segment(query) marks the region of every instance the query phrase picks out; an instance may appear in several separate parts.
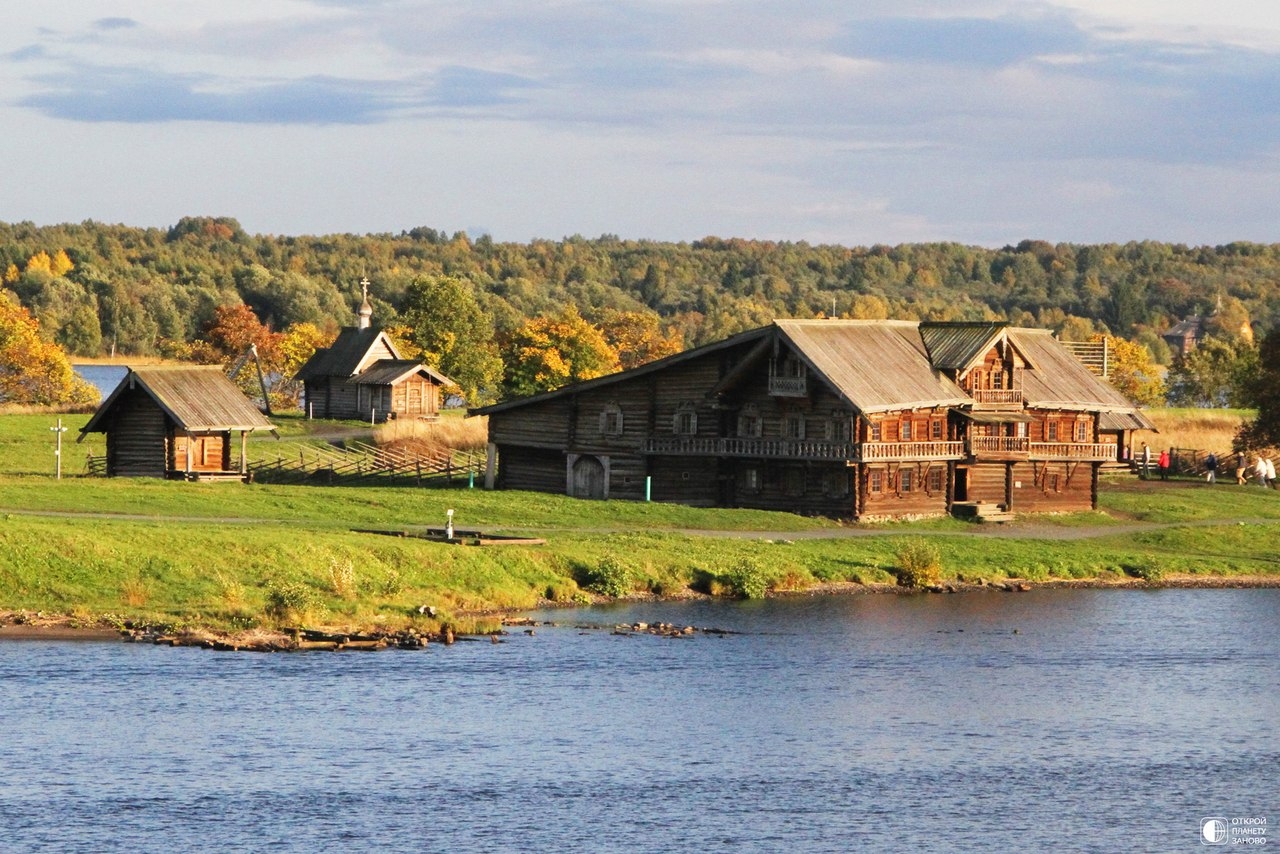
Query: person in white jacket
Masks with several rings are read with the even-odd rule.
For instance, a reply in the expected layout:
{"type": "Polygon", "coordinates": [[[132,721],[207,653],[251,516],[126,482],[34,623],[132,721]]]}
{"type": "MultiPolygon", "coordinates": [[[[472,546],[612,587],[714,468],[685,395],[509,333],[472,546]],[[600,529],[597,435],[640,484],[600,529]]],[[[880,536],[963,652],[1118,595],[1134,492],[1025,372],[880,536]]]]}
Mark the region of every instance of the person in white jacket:
{"type": "Polygon", "coordinates": [[[1259,485],[1265,488],[1269,485],[1267,477],[1267,460],[1260,455],[1255,459],[1254,471],[1259,485]]]}
{"type": "Polygon", "coordinates": [[[1274,462],[1269,458],[1265,458],[1266,474],[1266,485],[1272,488],[1277,488],[1276,481],[1276,472],[1274,462]]]}

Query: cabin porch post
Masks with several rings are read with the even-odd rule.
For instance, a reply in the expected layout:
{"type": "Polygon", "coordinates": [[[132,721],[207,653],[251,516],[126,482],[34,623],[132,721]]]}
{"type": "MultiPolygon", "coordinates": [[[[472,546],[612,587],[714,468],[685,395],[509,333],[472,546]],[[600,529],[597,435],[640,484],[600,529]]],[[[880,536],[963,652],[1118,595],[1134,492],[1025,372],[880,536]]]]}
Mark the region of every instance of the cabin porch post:
{"type": "Polygon", "coordinates": [[[495,443],[489,442],[486,449],[486,464],[484,486],[485,490],[493,490],[495,485],[496,460],[497,454],[497,447],[495,443]]]}
{"type": "Polygon", "coordinates": [[[240,447],[239,470],[241,475],[247,474],[247,457],[246,453],[247,441],[247,431],[240,430],[240,447]]]}
{"type": "Polygon", "coordinates": [[[193,434],[188,431],[183,431],[186,438],[185,447],[185,475],[189,481],[192,470],[192,452],[193,434]]]}

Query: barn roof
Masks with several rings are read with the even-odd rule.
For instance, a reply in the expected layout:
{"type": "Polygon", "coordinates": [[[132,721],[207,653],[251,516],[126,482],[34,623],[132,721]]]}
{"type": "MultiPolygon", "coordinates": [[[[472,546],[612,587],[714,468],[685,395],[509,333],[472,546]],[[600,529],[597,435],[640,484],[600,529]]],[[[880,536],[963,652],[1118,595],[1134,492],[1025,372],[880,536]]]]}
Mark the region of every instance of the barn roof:
{"type": "Polygon", "coordinates": [[[125,392],[140,388],[149,395],[178,427],[191,432],[275,429],[256,407],[222,371],[219,366],[148,366],[132,368],[105,400],[82,430],[81,434],[106,431],[110,413],[125,392]]]}
{"type": "Polygon", "coordinates": [[[777,320],[775,325],[792,345],[799,356],[850,404],[863,413],[932,406],[957,406],[973,402],[968,395],[930,363],[917,323],[909,321],[825,320],[777,320]]]}
{"type": "Polygon", "coordinates": [[[1131,412],[1100,412],[1098,424],[1099,429],[1105,431],[1128,430],[1147,430],[1159,432],[1155,425],[1140,411],[1135,410],[1131,412]]]}
{"type": "Polygon", "coordinates": [[[356,377],[356,383],[363,385],[392,385],[411,375],[421,372],[426,374],[441,385],[452,385],[453,381],[421,362],[413,360],[382,359],[376,362],[356,377]]]}
{"type": "Polygon", "coordinates": [[[327,377],[350,377],[359,372],[374,346],[383,338],[393,356],[399,359],[399,354],[390,338],[382,330],[371,327],[364,328],[347,327],[343,328],[331,346],[318,349],[296,374],[295,379],[302,381],[321,379],[327,377]]]}

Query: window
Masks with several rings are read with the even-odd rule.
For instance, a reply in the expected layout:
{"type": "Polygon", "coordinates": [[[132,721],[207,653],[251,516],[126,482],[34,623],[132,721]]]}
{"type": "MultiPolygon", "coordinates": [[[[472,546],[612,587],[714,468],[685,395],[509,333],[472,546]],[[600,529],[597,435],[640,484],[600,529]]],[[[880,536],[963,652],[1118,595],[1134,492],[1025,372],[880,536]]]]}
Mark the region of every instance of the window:
{"type": "Polygon", "coordinates": [[[804,378],[806,375],[806,365],[798,359],[793,356],[789,356],[783,360],[781,367],[780,375],[785,377],[794,378],[804,378]]]}
{"type": "Polygon", "coordinates": [[[798,497],[803,495],[805,490],[805,472],[803,468],[797,467],[793,467],[786,470],[784,480],[784,490],[786,495],[798,497]]]}
{"type": "Polygon", "coordinates": [[[748,404],[739,412],[737,426],[737,436],[742,437],[760,437],[762,433],[762,419],[755,404],[748,404]]]}
{"type": "Polygon", "coordinates": [[[823,486],[825,494],[832,497],[843,497],[849,494],[849,477],[847,471],[839,470],[833,470],[826,473],[823,479],[823,486]]]}
{"type": "Polygon", "coordinates": [[[902,421],[901,426],[900,437],[903,442],[911,441],[912,437],[912,424],[911,420],[907,419],[902,421]]]}
{"type": "Polygon", "coordinates": [[[869,441],[875,441],[877,442],[882,440],[882,426],[880,422],[873,422],[869,424],[869,441]]]}
{"type": "Polygon", "coordinates": [[[941,440],[943,437],[943,423],[941,419],[935,419],[931,421],[931,438],[934,440],[941,440]]]}
{"type": "Polygon", "coordinates": [[[1057,441],[1058,437],[1058,423],[1055,421],[1048,421],[1046,424],[1046,441],[1057,441]]]}
{"type": "Polygon", "coordinates": [[[913,488],[913,476],[911,470],[904,470],[899,473],[899,492],[904,494],[912,492],[913,488]]]}
{"type": "Polygon", "coordinates": [[[992,388],[998,390],[1003,389],[1004,385],[1004,375],[1002,371],[993,371],[991,376],[992,382],[992,388]]]}
{"type": "Polygon", "coordinates": [[[1027,422],[1017,422],[1015,425],[1015,436],[1019,438],[1028,438],[1028,426],[1027,422]]]}
{"type": "Polygon", "coordinates": [[[873,494],[882,494],[884,486],[884,472],[881,470],[872,470],[869,474],[869,491],[873,494]]]}
{"type": "Polygon", "coordinates": [[[849,439],[849,418],[838,412],[834,412],[832,416],[828,429],[828,436],[830,440],[838,442],[847,442],[849,439]]]}
{"type": "Polygon", "coordinates": [[[606,436],[621,436],[623,432],[623,414],[621,408],[615,403],[610,403],[605,406],[600,416],[600,432],[606,436]]]}
{"type": "Polygon", "coordinates": [[[740,481],[742,489],[746,492],[758,492],[760,489],[760,473],[758,468],[753,467],[749,467],[741,470],[740,481]]]}
{"type": "Polygon", "coordinates": [[[788,414],[784,421],[784,432],[785,438],[796,440],[802,440],[805,436],[805,420],[803,415],[797,414],[788,414]]]}
{"type": "Polygon", "coordinates": [[[943,488],[943,469],[936,467],[929,469],[927,477],[926,488],[929,493],[934,494],[941,492],[943,488]]]}
{"type": "Polygon", "coordinates": [[[687,401],[682,403],[677,407],[673,421],[673,432],[678,435],[696,435],[698,424],[696,406],[691,402],[687,401]]]}
{"type": "Polygon", "coordinates": [[[1090,441],[1090,436],[1089,423],[1085,421],[1079,421],[1076,425],[1076,442],[1081,443],[1086,443],[1090,441]]]}

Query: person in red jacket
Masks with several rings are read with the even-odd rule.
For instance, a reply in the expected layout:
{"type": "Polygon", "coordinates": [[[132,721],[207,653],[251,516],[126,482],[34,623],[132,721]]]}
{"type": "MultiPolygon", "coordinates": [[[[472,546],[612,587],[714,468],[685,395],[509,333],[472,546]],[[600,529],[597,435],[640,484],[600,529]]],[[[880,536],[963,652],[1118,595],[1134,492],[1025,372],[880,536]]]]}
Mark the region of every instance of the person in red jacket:
{"type": "Polygon", "coordinates": [[[1171,458],[1168,450],[1162,450],[1158,459],[1158,467],[1161,479],[1167,482],[1171,458]]]}

